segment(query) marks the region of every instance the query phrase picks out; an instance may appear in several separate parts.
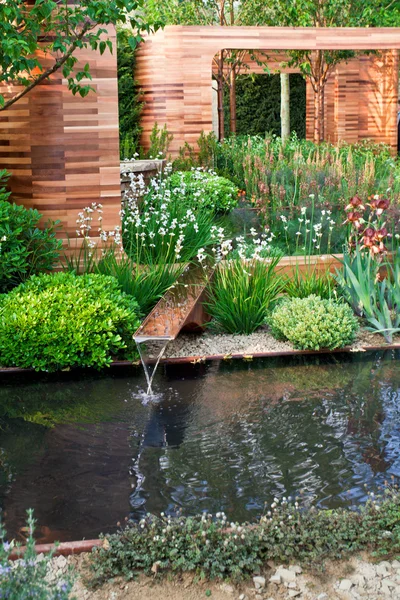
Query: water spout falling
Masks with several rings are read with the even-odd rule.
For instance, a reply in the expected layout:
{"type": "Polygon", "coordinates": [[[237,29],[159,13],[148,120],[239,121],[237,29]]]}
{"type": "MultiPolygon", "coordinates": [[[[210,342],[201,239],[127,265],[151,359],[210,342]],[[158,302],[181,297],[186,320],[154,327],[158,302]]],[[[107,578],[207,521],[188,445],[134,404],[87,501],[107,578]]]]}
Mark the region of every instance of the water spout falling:
{"type": "Polygon", "coordinates": [[[159,339],[150,338],[134,338],[136,343],[143,367],[147,383],[147,389],[146,396],[153,396],[152,383],[160,361],[170,340],[169,338],[159,339]],[[152,356],[149,356],[148,347],[148,342],[151,342],[151,354],[154,355],[154,346],[158,345],[159,347],[154,360],[152,356]]]}

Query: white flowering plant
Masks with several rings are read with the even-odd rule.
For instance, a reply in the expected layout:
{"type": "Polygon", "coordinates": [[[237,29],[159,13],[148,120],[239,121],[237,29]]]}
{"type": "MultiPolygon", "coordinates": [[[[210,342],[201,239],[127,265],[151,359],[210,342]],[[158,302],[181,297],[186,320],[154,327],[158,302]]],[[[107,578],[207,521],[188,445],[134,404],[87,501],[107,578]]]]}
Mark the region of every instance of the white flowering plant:
{"type": "MultiPolygon", "coordinates": [[[[176,263],[187,262],[193,259],[200,249],[206,250],[211,248],[217,241],[213,213],[205,209],[193,209],[184,201],[183,196],[176,191],[172,193],[169,187],[167,177],[153,178],[147,186],[142,176],[131,175],[131,182],[129,190],[123,199],[122,210],[122,234],[124,250],[137,264],[176,263]]],[[[170,167],[166,167],[167,175],[170,171],[170,167]]]]}

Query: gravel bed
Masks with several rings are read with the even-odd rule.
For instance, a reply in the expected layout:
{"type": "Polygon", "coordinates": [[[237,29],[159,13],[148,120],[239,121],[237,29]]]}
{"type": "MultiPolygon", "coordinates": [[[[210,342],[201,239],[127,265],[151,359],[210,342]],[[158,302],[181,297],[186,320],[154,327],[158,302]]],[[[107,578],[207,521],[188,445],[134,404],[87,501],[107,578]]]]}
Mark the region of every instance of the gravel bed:
{"type": "MultiPolygon", "coordinates": [[[[247,335],[214,334],[209,332],[200,335],[190,334],[180,334],[177,339],[169,343],[164,354],[165,358],[220,355],[240,354],[251,355],[258,353],[271,352],[282,352],[295,350],[293,346],[290,342],[277,341],[266,329],[247,335]]],[[[365,330],[361,330],[351,348],[354,351],[362,351],[369,346],[385,346],[385,341],[382,335],[376,334],[372,334],[365,330]]],[[[394,343],[400,343],[400,336],[394,337],[394,343]]],[[[155,356],[150,350],[150,357],[155,356]]]]}

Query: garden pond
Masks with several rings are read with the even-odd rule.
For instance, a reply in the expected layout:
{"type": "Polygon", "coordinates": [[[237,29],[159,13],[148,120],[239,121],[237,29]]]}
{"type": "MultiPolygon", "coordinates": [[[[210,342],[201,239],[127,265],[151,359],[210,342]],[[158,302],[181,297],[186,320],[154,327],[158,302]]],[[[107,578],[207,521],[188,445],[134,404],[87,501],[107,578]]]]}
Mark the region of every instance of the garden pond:
{"type": "Polygon", "coordinates": [[[376,492],[388,481],[396,485],[400,472],[400,351],[340,354],[198,364],[161,366],[155,377],[153,398],[145,395],[145,377],[139,369],[111,369],[106,373],[78,372],[55,375],[6,375],[0,382],[0,506],[9,535],[23,541],[26,509],[33,507],[38,526],[37,540],[45,542],[91,538],[113,530],[128,517],[138,519],[147,512],[176,514],[180,509],[186,514],[224,510],[230,520],[253,520],[263,514],[275,497],[303,496],[305,502],[328,508],[340,506],[355,507],[366,500],[368,491],[376,492]]]}

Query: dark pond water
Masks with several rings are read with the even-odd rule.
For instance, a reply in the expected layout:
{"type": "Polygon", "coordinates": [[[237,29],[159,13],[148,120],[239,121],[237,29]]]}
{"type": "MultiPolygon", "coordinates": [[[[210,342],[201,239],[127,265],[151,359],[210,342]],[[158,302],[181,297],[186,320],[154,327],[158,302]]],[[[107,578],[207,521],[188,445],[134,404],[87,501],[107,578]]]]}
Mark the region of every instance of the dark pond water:
{"type": "Polygon", "coordinates": [[[37,378],[32,382],[4,377],[0,382],[0,506],[10,535],[23,538],[24,515],[28,507],[34,508],[39,527],[38,538],[42,541],[63,540],[95,537],[102,531],[112,531],[126,517],[138,518],[145,512],[173,512],[180,508],[186,513],[225,510],[230,519],[251,520],[263,513],[265,502],[270,503],[274,497],[303,494],[306,500],[324,507],[353,506],[366,500],[366,487],[375,492],[387,479],[400,477],[400,353],[387,352],[383,354],[356,354],[309,358],[283,359],[168,367],[157,374],[155,388],[159,393],[157,401],[146,402],[141,392],[146,385],[140,371],[111,371],[106,375],[66,375],[61,378],[37,378]]]}

